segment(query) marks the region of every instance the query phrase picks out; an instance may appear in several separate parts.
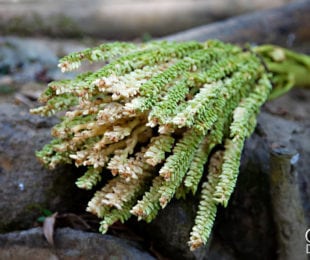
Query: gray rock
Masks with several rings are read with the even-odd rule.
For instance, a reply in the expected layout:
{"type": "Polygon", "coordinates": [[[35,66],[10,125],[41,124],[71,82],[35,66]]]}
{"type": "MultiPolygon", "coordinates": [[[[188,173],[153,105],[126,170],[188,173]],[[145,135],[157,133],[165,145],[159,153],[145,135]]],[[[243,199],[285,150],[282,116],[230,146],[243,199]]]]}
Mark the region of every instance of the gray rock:
{"type": "Polygon", "coordinates": [[[50,49],[48,45],[36,40],[29,40],[22,39],[15,37],[0,37],[0,74],[11,74],[16,82],[21,82],[30,81],[36,78],[36,76],[44,71],[57,68],[58,59],[55,53],[50,49]]]}
{"type": "Polygon", "coordinates": [[[56,230],[54,238],[55,243],[54,247],[48,244],[43,235],[41,228],[34,228],[29,230],[18,232],[14,232],[0,235],[0,259],[6,260],[7,259],[39,260],[46,259],[52,260],[63,259],[81,259],[79,260],[88,259],[132,259],[139,260],[156,259],[148,253],[142,250],[136,243],[108,235],[104,235],[80,231],[67,228],[56,230]]]}
{"type": "Polygon", "coordinates": [[[86,208],[86,201],[89,199],[88,194],[76,188],[74,183],[78,173],[73,174],[73,167],[64,167],[51,171],[44,168],[35,157],[35,151],[41,149],[50,139],[50,128],[55,124],[56,120],[48,118],[43,118],[29,114],[28,109],[14,105],[5,103],[0,105],[0,182],[1,186],[0,193],[0,232],[8,230],[14,230],[31,226],[38,216],[42,215],[42,210],[47,209],[60,212],[71,210],[74,212],[86,208]]]}

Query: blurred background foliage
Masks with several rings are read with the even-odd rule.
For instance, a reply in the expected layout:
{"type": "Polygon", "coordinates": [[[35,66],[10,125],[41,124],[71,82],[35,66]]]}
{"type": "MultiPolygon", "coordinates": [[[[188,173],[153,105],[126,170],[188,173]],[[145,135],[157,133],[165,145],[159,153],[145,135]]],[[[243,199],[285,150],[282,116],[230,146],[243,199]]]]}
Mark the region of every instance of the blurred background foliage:
{"type": "Polygon", "coordinates": [[[0,2],[0,31],[2,35],[17,35],[26,36],[41,35],[61,37],[82,37],[89,36],[104,39],[132,40],[138,38],[145,40],[155,37],[163,36],[197,26],[221,20],[230,17],[249,12],[281,6],[290,2],[294,2],[297,0],[276,0],[272,1],[264,0],[255,0],[251,1],[241,0],[159,0],[152,1],[134,0],[65,0],[61,1],[41,0],[5,0],[0,2]]]}

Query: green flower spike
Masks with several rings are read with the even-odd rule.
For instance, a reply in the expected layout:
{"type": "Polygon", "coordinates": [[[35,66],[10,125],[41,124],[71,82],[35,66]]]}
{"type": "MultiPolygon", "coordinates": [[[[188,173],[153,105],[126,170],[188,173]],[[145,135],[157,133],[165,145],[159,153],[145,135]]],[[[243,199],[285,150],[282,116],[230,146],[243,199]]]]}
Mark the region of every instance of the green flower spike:
{"type": "Polygon", "coordinates": [[[245,140],[255,130],[257,114],[266,100],[277,97],[296,85],[310,86],[310,57],[292,52],[279,47],[268,45],[246,49],[216,41],[208,41],[204,43],[192,42],[150,42],[143,44],[137,44],[120,42],[106,43],[94,48],[71,54],[61,59],[59,66],[63,71],[69,71],[77,68],[85,62],[103,62],[104,66],[100,70],[86,72],[71,80],[64,80],[50,83],[39,99],[46,105],[30,111],[47,117],[61,111],[65,112],[60,123],[53,127],[52,134],[55,138],[36,154],[45,165],[51,168],[63,163],[74,163],[78,167],[83,166],[87,168],[86,173],[75,182],[79,188],[88,189],[100,185],[104,173],[103,168],[110,169],[109,180],[94,196],[88,204],[87,210],[102,219],[100,229],[102,233],[107,232],[109,226],[118,221],[124,222],[132,215],[149,222],[155,218],[159,210],[167,205],[174,197],[179,198],[201,190],[200,199],[194,226],[190,235],[189,245],[191,250],[207,243],[215,220],[218,203],[226,207],[237,183],[241,155],[245,140]],[[207,163],[209,170],[204,170],[207,163]]]}

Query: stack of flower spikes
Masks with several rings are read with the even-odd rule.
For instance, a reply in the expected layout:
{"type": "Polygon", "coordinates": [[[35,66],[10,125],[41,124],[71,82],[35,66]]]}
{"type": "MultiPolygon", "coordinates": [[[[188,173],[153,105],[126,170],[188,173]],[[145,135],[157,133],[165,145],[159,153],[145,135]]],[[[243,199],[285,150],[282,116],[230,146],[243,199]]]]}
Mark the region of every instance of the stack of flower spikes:
{"type": "Polygon", "coordinates": [[[100,181],[103,167],[109,168],[113,176],[101,190],[97,191],[88,205],[87,211],[92,212],[102,219],[100,230],[104,233],[110,225],[119,220],[126,221],[132,214],[143,220],[150,221],[155,217],[160,208],[164,208],[174,196],[181,197],[190,192],[195,193],[201,184],[201,198],[194,226],[190,235],[189,246],[193,249],[205,244],[210,234],[218,204],[226,206],[236,183],[241,154],[245,140],[252,132],[256,124],[256,116],[261,106],[268,98],[271,88],[267,73],[259,58],[250,51],[245,51],[235,46],[215,41],[209,41],[204,43],[190,42],[181,43],[155,42],[138,45],[127,43],[109,43],[64,57],[60,62],[60,67],[64,72],[79,67],[83,60],[102,61],[109,63],[97,71],[81,74],[75,79],[49,83],[48,89],[42,94],[41,101],[47,104],[31,111],[45,115],[50,115],[62,110],[66,112],[61,122],[52,129],[54,140],[36,154],[47,165],[52,168],[58,164],[75,162],[76,166],[86,166],[89,170],[75,182],[81,188],[90,189],[100,181]],[[204,176],[204,165],[209,161],[208,176],[204,176]]]}

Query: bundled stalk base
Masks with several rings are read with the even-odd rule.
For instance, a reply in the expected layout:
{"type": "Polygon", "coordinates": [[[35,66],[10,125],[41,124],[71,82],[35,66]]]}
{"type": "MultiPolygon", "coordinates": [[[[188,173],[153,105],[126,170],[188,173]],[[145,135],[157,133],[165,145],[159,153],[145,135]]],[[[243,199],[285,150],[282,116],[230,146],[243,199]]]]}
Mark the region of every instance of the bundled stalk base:
{"type": "Polygon", "coordinates": [[[76,79],[51,82],[39,99],[46,104],[31,111],[43,115],[51,115],[61,111],[66,111],[60,122],[51,130],[55,139],[36,154],[44,164],[52,168],[61,163],[75,163],[76,167],[85,166],[89,169],[75,182],[79,188],[90,189],[101,180],[103,167],[109,168],[113,177],[102,189],[97,191],[86,209],[102,219],[100,231],[104,233],[116,221],[125,221],[132,215],[150,222],[160,209],[165,207],[173,197],[184,197],[188,192],[195,193],[202,182],[202,192],[194,227],[190,235],[189,245],[192,250],[206,243],[210,234],[219,204],[226,207],[236,184],[239,170],[240,159],[245,139],[250,136],[256,126],[256,117],[261,107],[270,96],[274,97],[291,88],[296,82],[309,83],[309,57],[291,52],[274,46],[264,46],[244,50],[236,46],[216,41],[209,41],[204,43],[192,42],[179,43],[161,42],[152,42],[144,44],[117,43],[109,43],[64,57],[59,65],[63,72],[78,68],[84,60],[93,61],[103,61],[106,65],[97,71],[81,74],[76,79]],[[203,172],[204,166],[209,161],[209,174],[203,172]]]}

